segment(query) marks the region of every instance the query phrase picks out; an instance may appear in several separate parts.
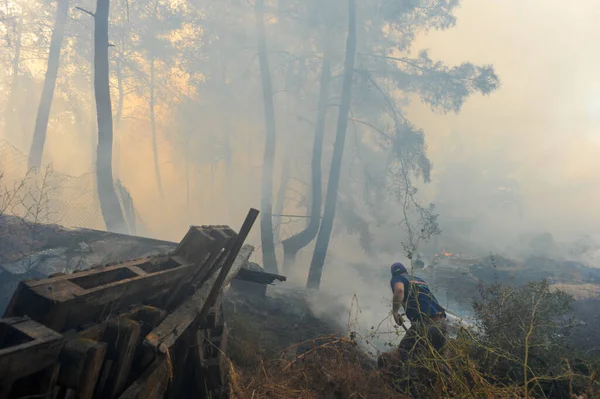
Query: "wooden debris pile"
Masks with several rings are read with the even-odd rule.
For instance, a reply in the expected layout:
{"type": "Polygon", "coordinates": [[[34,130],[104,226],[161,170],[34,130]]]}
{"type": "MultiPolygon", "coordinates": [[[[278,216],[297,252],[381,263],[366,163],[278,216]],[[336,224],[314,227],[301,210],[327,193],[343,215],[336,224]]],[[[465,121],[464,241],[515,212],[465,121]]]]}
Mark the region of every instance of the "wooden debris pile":
{"type": "Polygon", "coordinates": [[[254,248],[243,243],[258,214],[257,210],[251,209],[239,233],[226,226],[210,226],[192,227],[174,251],[164,256],[144,258],[67,275],[61,274],[42,280],[31,280],[21,282],[0,322],[0,399],[9,398],[36,397],[63,399],[114,398],[131,399],[224,397],[227,326],[221,318],[221,291],[247,262],[254,248]]]}

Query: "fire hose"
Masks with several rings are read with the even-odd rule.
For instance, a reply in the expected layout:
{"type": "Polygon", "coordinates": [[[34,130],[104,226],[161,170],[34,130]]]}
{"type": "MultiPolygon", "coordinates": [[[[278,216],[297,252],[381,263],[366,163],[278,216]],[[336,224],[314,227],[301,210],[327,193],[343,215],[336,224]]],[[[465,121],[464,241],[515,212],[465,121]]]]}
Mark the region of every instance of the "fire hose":
{"type": "Polygon", "coordinates": [[[400,315],[402,322],[402,323],[397,324],[403,328],[405,332],[408,332],[408,328],[404,325],[404,317],[407,315],[404,313],[400,315]]]}

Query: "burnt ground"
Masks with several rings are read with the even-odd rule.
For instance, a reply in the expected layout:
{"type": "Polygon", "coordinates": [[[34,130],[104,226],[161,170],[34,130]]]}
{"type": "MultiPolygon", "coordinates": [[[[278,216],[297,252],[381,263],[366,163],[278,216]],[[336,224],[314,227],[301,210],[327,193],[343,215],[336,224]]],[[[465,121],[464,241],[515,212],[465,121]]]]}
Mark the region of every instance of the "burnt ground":
{"type": "Polygon", "coordinates": [[[224,317],[230,329],[228,348],[228,353],[233,363],[244,368],[262,360],[268,360],[280,355],[286,355],[293,356],[306,350],[313,345],[312,340],[316,340],[317,345],[339,332],[339,328],[316,317],[312,313],[302,291],[285,290],[271,287],[264,297],[243,295],[232,290],[228,291],[223,303],[224,317]],[[305,341],[305,345],[297,345],[305,341]]]}
{"type": "Polygon", "coordinates": [[[164,254],[175,248],[175,243],[141,237],[132,236],[88,229],[66,229],[57,225],[32,224],[15,217],[0,216],[0,314],[2,314],[19,282],[23,280],[45,278],[54,273],[61,272],[65,273],[87,269],[95,265],[131,260],[137,258],[164,254]]]}
{"type": "MultiPolygon", "coordinates": [[[[20,280],[44,278],[53,273],[85,269],[95,265],[127,260],[166,253],[174,249],[176,243],[86,229],[68,229],[55,225],[33,225],[17,218],[4,216],[0,220],[0,314],[2,314],[20,280]]],[[[232,328],[232,348],[239,351],[245,350],[243,346],[252,343],[252,352],[269,357],[303,341],[328,336],[346,329],[326,323],[312,315],[303,293],[271,287],[266,298],[248,298],[242,301],[232,292],[224,303],[225,311],[229,324],[232,328]]],[[[547,278],[556,283],[569,283],[576,287],[583,283],[600,283],[600,269],[590,268],[577,262],[559,261],[540,256],[530,258],[520,262],[494,255],[473,263],[452,267],[436,267],[436,280],[446,291],[453,304],[465,309],[471,309],[473,299],[478,297],[479,282],[519,285],[529,281],[547,278]]],[[[576,300],[572,316],[575,320],[573,344],[595,352],[600,345],[600,320],[597,316],[597,311],[600,306],[600,298],[576,300]]],[[[431,283],[432,277],[426,271],[423,275],[431,283]]]]}
{"type": "Polygon", "coordinates": [[[542,256],[532,256],[521,262],[514,261],[496,255],[489,256],[470,266],[470,270],[475,277],[484,281],[513,285],[523,285],[530,281],[538,281],[543,279],[547,279],[552,282],[600,284],[600,269],[590,267],[578,262],[563,260],[558,260],[542,256]]]}
{"type": "Polygon", "coordinates": [[[571,333],[571,344],[576,348],[584,352],[584,354],[593,358],[600,358],[600,317],[598,317],[598,312],[600,308],[600,298],[592,298],[575,301],[571,317],[574,317],[574,326],[571,333]]]}

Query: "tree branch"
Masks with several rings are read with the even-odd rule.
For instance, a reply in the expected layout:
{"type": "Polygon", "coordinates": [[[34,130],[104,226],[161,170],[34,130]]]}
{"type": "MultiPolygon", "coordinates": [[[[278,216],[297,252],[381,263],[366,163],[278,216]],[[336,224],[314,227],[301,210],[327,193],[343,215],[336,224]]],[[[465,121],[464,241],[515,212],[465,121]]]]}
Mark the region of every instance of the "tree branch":
{"type": "Polygon", "coordinates": [[[96,17],[95,13],[92,12],[82,8],[78,6],[75,7],[75,8],[89,15],[94,18],[96,17]]]}

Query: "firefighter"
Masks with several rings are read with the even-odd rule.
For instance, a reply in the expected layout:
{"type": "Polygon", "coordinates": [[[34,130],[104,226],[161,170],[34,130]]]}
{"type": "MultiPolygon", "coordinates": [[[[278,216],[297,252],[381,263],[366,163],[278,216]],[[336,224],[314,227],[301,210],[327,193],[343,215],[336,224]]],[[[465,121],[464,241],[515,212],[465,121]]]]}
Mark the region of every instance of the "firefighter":
{"type": "Polygon", "coordinates": [[[391,287],[393,294],[392,316],[398,325],[403,325],[404,321],[399,308],[404,307],[406,316],[412,324],[399,344],[400,356],[405,362],[415,349],[426,349],[428,344],[436,351],[441,352],[447,340],[447,325],[445,309],[439,303],[424,280],[418,277],[409,275],[405,266],[401,263],[394,263],[391,267],[391,287]]]}

